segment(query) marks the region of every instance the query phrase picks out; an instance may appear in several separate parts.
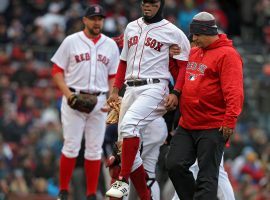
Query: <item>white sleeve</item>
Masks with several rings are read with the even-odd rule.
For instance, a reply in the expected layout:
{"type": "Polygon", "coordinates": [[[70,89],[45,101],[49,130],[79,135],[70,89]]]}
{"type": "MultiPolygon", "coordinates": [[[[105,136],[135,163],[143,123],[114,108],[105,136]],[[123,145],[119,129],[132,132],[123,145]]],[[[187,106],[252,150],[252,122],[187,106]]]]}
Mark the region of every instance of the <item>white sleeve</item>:
{"type": "Polygon", "coordinates": [[[177,35],[177,40],[179,45],[181,49],[181,53],[178,55],[172,57],[175,59],[184,61],[188,61],[190,51],[191,47],[190,48],[190,43],[186,35],[181,31],[179,31],[177,35]]]}
{"type": "Polygon", "coordinates": [[[70,53],[70,43],[68,39],[66,38],[61,44],[51,59],[51,61],[57,65],[61,68],[65,70],[68,66],[69,65],[70,53]]]}
{"type": "Polygon", "coordinates": [[[113,48],[112,52],[110,66],[108,68],[109,72],[108,73],[109,75],[113,75],[116,74],[119,63],[119,58],[120,56],[119,49],[116,43],[114,41],[112,44],[112,50],[113,48]]]}
{"type": "Polygon", "coordinates": [[[123,37],[124,40],[123,47],[120,58],[122,60],[127,61],[128,49],[128,44],[127,33],[127,29],[126,27],[124,34],[124,39],[123,37]]]}

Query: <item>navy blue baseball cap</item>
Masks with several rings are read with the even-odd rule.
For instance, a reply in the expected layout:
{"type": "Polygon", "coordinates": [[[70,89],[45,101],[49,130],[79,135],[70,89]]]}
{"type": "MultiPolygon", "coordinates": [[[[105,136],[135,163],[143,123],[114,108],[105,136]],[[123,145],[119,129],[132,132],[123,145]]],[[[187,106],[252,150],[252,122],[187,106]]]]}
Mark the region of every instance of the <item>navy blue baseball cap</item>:
{"type": "Polygon", "coordinates": [[[88,8],[87,8],[84,16],[89,18],[90,17],[96,16],[100,16],[104,18],[105,18],[105,12],[103,8],[99,5],[95,4],[88,6],[88,8]]]}

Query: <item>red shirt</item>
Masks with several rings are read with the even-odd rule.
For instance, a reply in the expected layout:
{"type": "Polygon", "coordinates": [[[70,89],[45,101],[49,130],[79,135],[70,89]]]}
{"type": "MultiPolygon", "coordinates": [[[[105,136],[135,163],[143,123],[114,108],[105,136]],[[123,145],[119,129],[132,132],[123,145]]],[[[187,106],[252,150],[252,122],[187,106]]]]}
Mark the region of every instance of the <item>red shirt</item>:
{"type": "Polygon", "coordinates": [[[185,82],[182,93],[180,105],[182,114],[179,123],[182,127],[191,130],[199,130],[217,128],[224,126],[234,128],[238,117],[242,109],[243,101],[243,84],[242,61],[240,56],[237,51],[233,48],[232,41],[228,39],[225,34],[220,34],[219,39],[204,49],[196,47],[191,50],[188,64],[186,70],[185,82]]]}

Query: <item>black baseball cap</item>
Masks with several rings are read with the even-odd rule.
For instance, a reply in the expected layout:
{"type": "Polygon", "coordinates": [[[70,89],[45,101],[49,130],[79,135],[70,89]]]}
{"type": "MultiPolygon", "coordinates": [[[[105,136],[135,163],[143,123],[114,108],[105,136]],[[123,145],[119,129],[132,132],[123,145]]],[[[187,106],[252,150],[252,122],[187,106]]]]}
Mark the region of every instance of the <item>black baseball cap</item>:
{"type": "Polygon", "coordinates": [[[162,1],[160,0],[142,0],[143,3],[156,3],[162,1]]]}
{"type": "Polygon", "coordinates": [[[190,25],[190,34],[194,34],[211,35],[217,35],[218,33],[218,26],[217,28],[215,17],[211,14],[207,12],[200,12],[194,16],[192,21],[190,25]]]}
{"type": "Polygon", "coordinates": [[[101,16],[101,17],[105,18],[105,14],[104,10],[100,5],[94,4],[89,6],[87,7],[89,8],[87,8],[84,16],[86,17],[101,16]]]}

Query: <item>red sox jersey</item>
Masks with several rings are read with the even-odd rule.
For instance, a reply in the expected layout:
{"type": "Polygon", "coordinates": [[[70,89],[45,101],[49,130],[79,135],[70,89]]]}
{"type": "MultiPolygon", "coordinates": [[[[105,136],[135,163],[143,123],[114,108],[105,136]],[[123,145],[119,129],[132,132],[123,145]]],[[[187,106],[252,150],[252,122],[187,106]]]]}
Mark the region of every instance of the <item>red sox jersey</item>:
{"type": "Polygon", "coordinates": [[[119,61],[119,50],[116,43],[110,38],[102,34],[101,33],[101,37],[96,44],[85,35],[83,31],[81,31],[68,36],[64,40],[54,55],[51,59],[52,62],[56,64],[64,70],[64,75],[66,84],[70,87],[80,90],[90,92],[106,92],[109,90],[108,85],[108,76],[116,74],[117,69],[119,61]]]}
{"type": "Polygon", "coordinates": [[[168,69],[169,57],[169,47],[173,44],[178,44],[181,49],[181,54],[173,57],[179,60],[187,61],[188,59],[190,48],[190,44],[187,38],[183,32],[178,28],[174,25],[168,21],[164,19],[157,23],[149,24],[145,24],[142,18],[139,19],[128,24],[125,31],[124,36],[124,47],[122,51],[120,56],[121,60],[127,61],[127,68],[125,76],[125,79],[154,78],[166,79],[170,79],[170,73],[168,69]]]}

